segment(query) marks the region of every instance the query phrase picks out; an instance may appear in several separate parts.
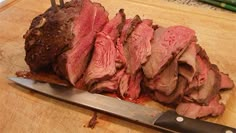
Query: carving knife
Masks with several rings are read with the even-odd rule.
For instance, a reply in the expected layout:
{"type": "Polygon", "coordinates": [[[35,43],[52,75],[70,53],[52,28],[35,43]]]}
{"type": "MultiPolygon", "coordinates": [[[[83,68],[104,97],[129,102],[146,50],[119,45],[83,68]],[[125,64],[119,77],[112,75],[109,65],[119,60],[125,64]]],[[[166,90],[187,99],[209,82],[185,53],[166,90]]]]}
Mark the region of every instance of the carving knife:
{"type": "Polygon", "coordinates": [[[124,118],[142,124],[155,128],[160,131],[170,132],[197,133],[210,133],[208,132],[217,133],[236,133],[236,129],[231,127],[226,126],[208,122],[196,119],[192,119],[176,114],[175,111],[170,111],[162,112],[156,109],[150,108],[140,105],[110,97],[99,94],[93,94],[89,92],[82,90],[55,85],[49,83],[39,82],[34,80],[22,78],[15,77],[11,77],[10,80],[22,86],[34,91],[47,95],[60,100],[94,109],[124,118]]]}

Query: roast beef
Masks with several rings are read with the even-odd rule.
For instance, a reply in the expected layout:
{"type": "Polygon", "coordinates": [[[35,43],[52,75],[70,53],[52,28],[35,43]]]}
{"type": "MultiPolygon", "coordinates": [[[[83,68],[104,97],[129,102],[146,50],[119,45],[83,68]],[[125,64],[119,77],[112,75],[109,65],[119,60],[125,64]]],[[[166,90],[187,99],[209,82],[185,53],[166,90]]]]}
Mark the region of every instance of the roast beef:
{"type": "Polygon", "coordinates": [[[156,101],[166,104],[174,105],[178,114],[193,118],[201,118],[209,115],[214,116],[222,114],[224,110],[224,105],[220,103],[220,92],[234,87],[234,84],[227,74],[220,72],[217,66],[211,63],[206,51],[197,44],[197,39],[193,30],[187,27],[181,26],[173,26],[166,28],[153,24],[152,20],[148,19],[142,19],[137,15],[131,19],[127,19],[123,9],[120,10],[112,20],[108,21],[108,14],[102,6],[97,3],[93,3],[89,0],[72,0],[64,5],[50,8],[44,13],[34,18],[28,32],[24,35],[25,41],[25,48],[26,54],[25,61],[29,65],[31,72],[18,72],[18,76],[44,81],[65,86],[72,85],[80,89],[84,89],[94,93],[110,92],[117,93],[122,99],[129,100],[137,100],[142,92],[146,92],[156,101]]]}
{"type": "Polygon", "coordinates": [[[150,58],[147,63],[143,66],[143,70],[146,77],[149,78],[154,78],[157,74],[161,72],[170,61],[174,59],[174,58],[181,50],[185,48],[192,43],[196,41],[195,32],[192,30],[186,27],[180,26],[171,26],[173,27],[163,28],[158,28],[155,32],[154,38],[152,42],[152,50],[150,58]]]}
{"type": "Polygon", "coordinates": [[[30,27],[25,36],[26,39],[25,44],[26,55],[25,59],[27,63],[32,71],[40,71],[45,69],[49,69],[53,68],[56,73],[61,76],[69,80],[73,85],[81,77],[87,66],[90,53],[93,47],[93,43],[96,33],[100,31],[107,22],[108,20],[108,14],[105,10],[99,3],[93,3],[88,0],[77,1],[79,0],[73,0],[66,3],[63,7],[59,7],[59,5],[57,9],[52,8],[48,9],[45,13],[40,15],[34,19],[30,27]]]}
{"type": "MultiPolygon", "coordinates": [[[[125,22],[125,15],[123,11],[124,10],[120,10],[118,14],[111,20],[106,24],[103,30],[99,33],[97,35],[95,43],[95,47],[94,49],[92,58],[85,75],[85,83],[89,85],[89,89],[94,88],[91,90],[96,90],[93,86],[97,82],[111,78],[116,72],[116,53],[117,51],[115,45],[116,43],[123,26],[125,22]]],[[[109,87],[106,88],[111,88],[110,83],[109,82],[109,87]]],[[[102,88],[100,86],[96,85],[98,88],[102,88]]],[[[108,82],[106,82],[102,84],[108,84],[108,82]]]]}
{"type": "Polygon", "coordinates": [[[153,36],[152,21],[150,20],[146,20],[137,25],[131,34],[128,38],[126,43],[124,43],[124,47],[126,59],[127,59],[127,72],[131,74],[135,74],[141,67],[142,64],[146,63],[147,59],[151,54],[151,46],[150,42],[153,36]]]}
{"type": "Polygon", "coordinates": [[[222,72],[220,73],[221,77],[220,89],[229,89],[234,88],[234,84],[233,80],[231,80],[228,74],[225,74],[222,72]]]}
{"type": "Polygon", "coordinates": [[[159,91],[155,91],[152,93],[152,97],[153,99],[162,103],[169,104],[177,104],[182,101],[183,95],[184,97],[184,92],[188,84],[187,85],[187,80],[181,76],[179,76],[176,88],[175,89],[172,93],[168,95],[164,94],[163,93],[159,91]]]}
{"type": "Polygon", "coordinates": [[[200,105],[196,103],[192,103],[186,102],[181,103],[177,106],[176,111],[178,114],[191,118],[196,119],[194,118],[199,118],[204,117],[209,115],[213,116],[217,116],[223,113],[225,108],[223,104],[219,103],[220,96],[218,95],[217,95],[213,98],[212,98],[208,105],[200,105]]]}

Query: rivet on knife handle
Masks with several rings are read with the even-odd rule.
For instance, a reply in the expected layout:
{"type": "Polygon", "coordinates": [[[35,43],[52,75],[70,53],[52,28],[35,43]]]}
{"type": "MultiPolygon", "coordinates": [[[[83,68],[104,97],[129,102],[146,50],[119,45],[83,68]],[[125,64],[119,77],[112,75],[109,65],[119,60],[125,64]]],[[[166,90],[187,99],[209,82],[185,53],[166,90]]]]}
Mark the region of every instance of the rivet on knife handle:
{"type": "Polygon", "coordinates": [[[178,115],[176,112],[172,111],[168,111],[164,113],[153,123],[158,126],[159,126],[172,130],[179,132],[188,133],[209,133],[209,132],[216,133],[236,133],[236,129],[234,128],[221,125],[200,120],[196,119],[193,119],[178,115]]]}

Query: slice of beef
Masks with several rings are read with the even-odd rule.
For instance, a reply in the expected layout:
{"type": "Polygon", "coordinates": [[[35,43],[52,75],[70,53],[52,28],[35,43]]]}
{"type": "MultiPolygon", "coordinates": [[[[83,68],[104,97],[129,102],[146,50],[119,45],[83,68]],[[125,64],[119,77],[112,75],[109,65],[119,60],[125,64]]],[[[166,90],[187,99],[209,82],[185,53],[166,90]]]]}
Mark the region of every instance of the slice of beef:
{"type": "Polygon", "coordinates": [[[184,77],[180,76],[179,76],[176,88],[175,89],[172,93],[168,95],[164,94],[163,93],[156,90],[152,96],[153,99],[162,103],[169,104],[178,104],[182,99],[184,95],[184,92],[187,86],[187,82],[188,83],[186,79],[184,77]]]}
{"type": "Polygon", "coordinates": [[[92,58],[90,63],[86,71],[85,77],[85,81],[87,85],[88,83],[90,90],[91,88],[95,89],[92,86],[98,82],[109,79],[110,78],[116,73],[116,49],[115,44],[117,41],[117,37],[119,37],[123,23],[125,23],[125,15],[122,9],[120,12],[111,20],[106,24],[104,28],[101,32],[97,34],[97,36],[94,49],[92,58]]]}
{"type": "Polygon", "coordinates": [[[128,91],[129,87],[130,74],[124,73],[122,77],[121,78],[119,85],[119,87],[118,94],[123,98],[125,98],[125,93],[128,91]]]}
{"type": "Polygon", "coordinates": [[[140,84],[143,78],[143,73],[140,71],[135,74],[130,76],[129,82],[128,89],[125,93],[125,95],[129,98],[133,100],[133,99],[137,99],[139,97],[141,90],[141,88],[140,84]]]}
{"type": "Polygon", "coordinates": [[[146,87],[147,87],[152,90],[157,91],[164,94],[165,95],[170,95],[176,88],[178,77],[178,65],[177,60],[174,60],[168,65],[166,67],[160,74],[156,75],[153,79],[149,79],[145,78],[144,82],[146,87]]]}
{"type": "MultiPolygon", "coordinates": [[[[158,91],[158,92],[162,93],[167,96],[171,94],[174,90],[175,91],[177,85],[179,70],[179,60],[185,52],[188,47],[186,47],[182,49],[174,59],[165,66],[166,67],[163,71],[156,75],[153,79],[149,79],[145,78],[145,83],[146,87],[147,87],[152,90],[158,91]]],[[[193,44],[194,46],[194,43],[193,44]]]]}
{"type": "Polygon", "coordinates": [[[142,22],[141,18],[137,15],[132,19],[127,19],[121,33],[122,33],[120,37],[120,41],[123,45],[128,42],[127,41],[128,38],[134,30],[138,24],[142,22]]]}
{"type": "Polygon", "coordinates": [[[208,104],[211,99],[217,94],[219,93],[220,88],[221,78],[219,70],[216,65],[211,64],[209,59],[205,51],[200,47],[199,46],[200,50],[197,56],[198,65],[200,74],[198,76],[199,83],[198,84],[202,86],[197,86],[195,90],[190,94],[190,97],[199,103],[204,104],[208,104]]]}
{"type": "Polygon", "coordinates": [[[193,42],[196,42],[195,32],[193,30],[183,26],[171,26],[173,27],[165,28],[158,28],[156,31],[155,29],[154,38],[152,42],[152,50],[151,55],[149,59],[145,65],[143,66],[143,70],[146,77],[149,78],[153,78],[164,69],[167,64],[183,49],[189,45],[193,42]]]}
{"type": "Polygon", "coordinates": [[[220,75],[216,72],[212,70],[209,70],[207,74],[207,79],[204,85],[197,90],[194,90],[190,95],[191,98],[195,100],[199,103],[206,104],[210,103],[209,102],[215,95],[219,93],[220,87],[220,75]]]}
{"type": "Polygon", "coordinates": [[[120,69],[122,70],[117,71],[115,75],[113,75],[110,79],[102,80],[96,83],[92,86],[91,86],[89,91],[93,93],[111,92],[117,92],[119,85],[120,82],[123,75],[124,75],[125,69],[120,69]]]}
{"type": "Polygon", "coordinates": [[[122,43],[121,42],[120,38],[118,38],[117,41],[117,43],[115,47],[116,47],[116,58],[115,60],[116,64],[116,68],[118,69],[122,69],[120,68],[125,67],[126,63],[126,59],[124,55],[124,48],[122,43]]]}
{"type": "Polygon", "coordinates": [[[181,103],[177,106],[176,111],[179,115],[182,115],[191,118],[196,119],[194,118],[199,118],[211,115],[212,116],[216,116],[221,115],[224,111],[225,108],[223,104],[219,103],[220,97],[221,96],[217,95],[212,99],[211,100],[207,106],[201,105],[194,103],[181,103]]]}
{"type": "Polygon", "coordinates": [[[188,81],[189,82],[191,82],[192,81],[194,76],[195,76],[196,68],[196,54],[197,56],[196,45],[194,41],[193,44],[192,42],[183,54],[182,54],[178,61],[178,66],[179,74],[180,74],[185,77],[188,81]]]}
{"type": "Polygon", "coordinates": [[[221,80],[220,89],[230,89],[234,88],[234,84],[233,80],[231,80],[228,74],[224,74],[223,72],[220,73],[221,77],[221,80]]]}
{"type": "Polygon", "coordinates": [[[153,36],[152,21],[150,20],[146,20],[139,24],[138,24],[134,30],[128,38],[126,43],[124,44],[125,54],[127,61],[127,72],[133,74],[134,74],[140,69],[142,64],[144,64],[147,60],[147,59],[151,54],[151,46],[150,42],[153,36]]]}
{"type": "Polygon", "coordinates": [[[56,73],[61,76],[69,80],[73,85],[80,78],[84,71],[87,66],[88,59],[93,46],[93,42],[95,37],[96,32],[99,32],[108,21],[108,14],[105,10],[100,4],[94,3],[88,0],[79,1],[77,0],[73,0],[66,3],[64,7],[59,7],[55,10],[51,8],[47,10],[44,14],[40,15],[34,19],[32,23],[30,28],[24,37],[26,38],[25,45],[26,55],[25,59],[27,63],[32,71],[39,71],[53,68],[56,73]]]}
{"type": "Polygon", "coordinates": [[[126,73],[121,77],[119,85],[119,92],[118,92],[122,98],[126,98],[125,97],[130,99],[133,100],[138,98],[140,94],[141,90],[141,88],[140,84],[143,78],[143,74],[142,71],[140,71],[135,74],[134,75],[126,73]]]}

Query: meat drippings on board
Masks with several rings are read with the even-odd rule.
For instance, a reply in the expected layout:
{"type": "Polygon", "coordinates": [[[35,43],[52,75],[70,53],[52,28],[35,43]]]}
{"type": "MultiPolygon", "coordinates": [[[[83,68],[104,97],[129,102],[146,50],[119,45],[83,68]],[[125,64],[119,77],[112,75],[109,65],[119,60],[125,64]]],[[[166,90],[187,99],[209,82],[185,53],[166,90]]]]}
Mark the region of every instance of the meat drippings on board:
{"type": "Polygon", "coordinates": [[[108,13],[100,3],[94,3],[89,0],[73,0],[66,3],[64,7],[57,6],[57,10],[50,8],[42,14],[34,18],[29,29],[24,36],[25,40],[26,62],[32,72],[18,73],[19,76],[52,83],[64,85],[70,84],[79,89],[83,89],[95,93],[106,93],[114,94],[121,99],[129,101],[137,101],[144,94],[158,102],[176,107],[177,113],[192,118],[199,118],[207,116],[216,116],[221,115],[224,111],[224,106],[220,101],[220,92],[234,88],[234,82],[230,79],[229,75],[220,71],[216,65],[211,63],[206,51],[198,44],[196,35],[194,30],[184,26],[176,26],[164,27],[154,24],[151,19],[143,19],[138,15],[131,17],[125,14],[124,9],[120,9],[110,21],[108,18],[108,13]],[[51,73],[55,76],[44,76],[51,73]]]}

